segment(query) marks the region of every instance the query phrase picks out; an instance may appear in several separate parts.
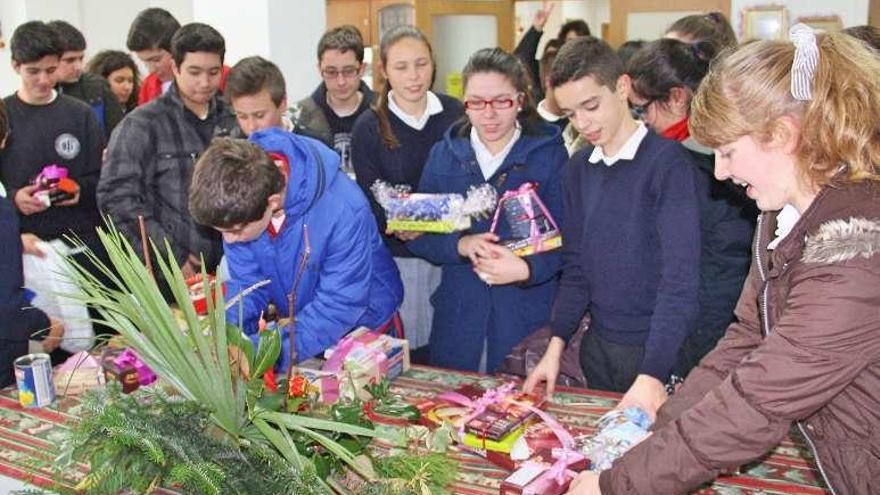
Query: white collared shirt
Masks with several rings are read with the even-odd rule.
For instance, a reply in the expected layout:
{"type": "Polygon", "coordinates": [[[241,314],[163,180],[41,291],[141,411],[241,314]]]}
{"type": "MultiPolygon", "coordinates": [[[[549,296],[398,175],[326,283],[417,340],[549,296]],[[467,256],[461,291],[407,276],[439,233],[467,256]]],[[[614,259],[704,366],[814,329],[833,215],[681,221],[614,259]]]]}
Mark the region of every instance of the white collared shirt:
{"type": "Polygon", "coordinates": [[[403,111],[396,103],[393,97],[393,90],[389,90],[388,97],[388,108],[393,113],[403,122],[410,127],[416,130],[422,130],[426,125],[430,117],[443,112],[443,107],[439,98],[431,91],[427,91],[427,103],[425,111],[421,116],[413,116],[403,111]]]}
{"type": "Polygon", "coordinates": [[[619,160],[630,160],[634,159],[638,150],[640,144],[647,135],[648,131],[643,122],[637,121],[637,128],[615,155],[608,157],[605,154],[601,146],[595,146],[591,154],[588,159],[589,163],[596,164],[603,160],[606,166],[611,166],[619,160]]]}
{"type": "Polygon", "coordinates": [[[792,205],[786,204],[778,214],[776,218],[777,226],[775,233],[775,238],[768,244],[767,249],[771,250],[775,249],[778,245],[791,231],[801,216],[800,212],[792,205]]]}
{"type": "Polygon", "coordinates": [[[564,118],[562,115],[558,115],[553,113],[546,108],[546,99],[542,99],[538,104],[536,108],[537,112],[542,119],[547,122],[556,122],[564,118]]]}
{"type": "Polygon", "coordinates": [[[518,139],[521,137],[521,131],[519,122],[517,122],[513,136],[501,151],[497,154],[493,155],[483,143],[480,139],[475,127],[471,127],[470,137],[471,145],[474,150],[476,158],[482,172],[484,179],[488,180],[500,167],[518,139]]]}

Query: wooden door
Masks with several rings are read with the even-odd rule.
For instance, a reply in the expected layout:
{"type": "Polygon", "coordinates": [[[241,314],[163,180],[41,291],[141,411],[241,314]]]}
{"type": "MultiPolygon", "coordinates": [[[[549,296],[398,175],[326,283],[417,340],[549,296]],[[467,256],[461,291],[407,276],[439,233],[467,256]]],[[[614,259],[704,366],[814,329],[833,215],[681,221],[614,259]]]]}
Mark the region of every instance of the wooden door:
{"type": "Polygon", "coordinates": [[[486,0],[478,1],[456,0],[443,1],[429,0],[416,0],[416,25],[431,40],[437,63],[437,76],[435,81],[434,90],[460,96],[460,73],[470,55],[481,48],[498,46],[508,51],[513,50],[515,25],[513,0],[486,0]]]}
{"type": "Polygon", "coordinates": [[[374,29],[371,14],[371,0],[326,0],[326,29],[330,29],[338,26],[350,24],[356,26],[360,31],[364,39],[365,47],[373,44],[372,34],[374,29]]]}
{"type": "Polygon", "coordinates": [[[627,28],[628,14],[635,13],[668,12],[685,11],[700,11],[704,12],[717,11],[722,13],[730,20],[730,0],[610,0],[610,22],[607,40],[614,48],[631,38],[635,39],[639,36],[626,33],[627,28]]]}

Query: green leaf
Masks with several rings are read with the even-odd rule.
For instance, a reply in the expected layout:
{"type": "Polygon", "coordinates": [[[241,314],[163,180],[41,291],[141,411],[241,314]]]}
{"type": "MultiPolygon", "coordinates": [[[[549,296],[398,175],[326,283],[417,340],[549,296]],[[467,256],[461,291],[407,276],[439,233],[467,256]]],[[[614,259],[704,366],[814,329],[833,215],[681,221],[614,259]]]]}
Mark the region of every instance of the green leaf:
{"type": "Polygon", "coordinates": [[[252,377],[259,378],[276,363],[282,349],[280,331],[276,328],[261,330],[259,336],[259,341],[253,370],[252,377]]]}
{"type": "Polygon", "coordinates": [[[238,347],[245,355],[248,361],[249,370],[255,365],[255,354],[253,342],[251,340],[239,327],[230,323],[226,323],[227,337],[229,344],[238,347]]]}

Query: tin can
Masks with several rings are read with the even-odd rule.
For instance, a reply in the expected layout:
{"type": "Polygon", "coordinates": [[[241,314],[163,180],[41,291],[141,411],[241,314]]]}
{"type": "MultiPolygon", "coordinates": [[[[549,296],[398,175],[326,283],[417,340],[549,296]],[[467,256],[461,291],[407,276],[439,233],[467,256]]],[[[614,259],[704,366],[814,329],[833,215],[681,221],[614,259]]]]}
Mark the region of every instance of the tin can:
{"type": "Polygon", "coordinates": [[[19,399],[22,407],[29,408],[45,407],[53,403],[55,399],[55,389],[52,377],[52,369],[50,357],[45,353],[37,353],[23,356],[14,361],[14,370],[17,383],[19,399]]]}

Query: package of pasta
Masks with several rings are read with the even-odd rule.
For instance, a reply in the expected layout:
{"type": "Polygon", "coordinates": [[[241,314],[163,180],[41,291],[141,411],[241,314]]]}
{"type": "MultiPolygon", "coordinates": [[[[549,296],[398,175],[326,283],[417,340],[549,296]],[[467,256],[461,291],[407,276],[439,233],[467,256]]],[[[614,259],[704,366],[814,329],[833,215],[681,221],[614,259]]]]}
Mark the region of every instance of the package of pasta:
{"type": "Polygon", "coordinates": [[[443,194],[412,193],[408,185],[392,185],[382,181],[376,181],[370,188],[376,200],[386,213],[387,231],[407,231],[437,233],[448,233],[465,230],[471,227],[472,218],[490,215],[497,202],[497,192],[489,183],[478,186],[472,186],[465,195],[453,193],[443,194]]]}

